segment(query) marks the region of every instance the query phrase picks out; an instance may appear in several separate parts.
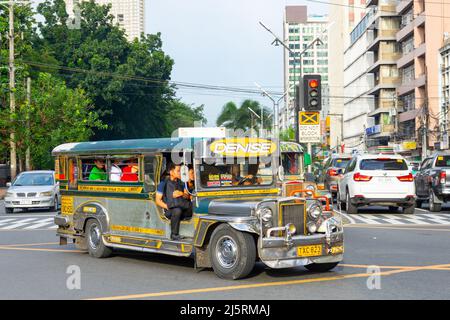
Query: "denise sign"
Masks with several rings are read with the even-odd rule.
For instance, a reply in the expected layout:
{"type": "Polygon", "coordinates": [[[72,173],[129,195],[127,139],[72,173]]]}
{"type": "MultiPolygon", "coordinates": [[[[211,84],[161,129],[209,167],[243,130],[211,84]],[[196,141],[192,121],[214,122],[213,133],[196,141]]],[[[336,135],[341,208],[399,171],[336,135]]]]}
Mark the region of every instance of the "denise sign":
{"type": "Polygon", "coordinates": [[[276,149],[276,145],[272,141],[264,139],[254,138],[236,138],[234,139],[225,139],[214,141],[210,146],[211,152],[224,156],[243,157],[247,157],[266,156],[272,154],[276,149]]]}

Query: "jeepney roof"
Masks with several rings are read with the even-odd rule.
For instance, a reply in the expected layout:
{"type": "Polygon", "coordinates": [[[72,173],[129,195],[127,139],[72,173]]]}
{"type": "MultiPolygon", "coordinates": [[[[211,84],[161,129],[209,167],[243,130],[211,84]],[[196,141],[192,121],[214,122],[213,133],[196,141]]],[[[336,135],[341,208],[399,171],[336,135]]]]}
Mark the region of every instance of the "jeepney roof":
{"type": "Polygon", "coordinates": [[[297,152],[302,153],[304,152],[303,148],[300,144],[295,142],[281,141],[280,144],[280,151],[283,152],[297,152]]]}
{"type": "Polygon", "coordinates": [[[192,138],[158,138],[154,139],[141,139],[119,140],[101,141],[83,142],[67,143],[59,145],[52,150],[52,155],[55,156],[66,154],[76,155],[85,154],[125,153],[156,152],[170,152],[174,150],[192,149],[194,142],[192,138]]]}

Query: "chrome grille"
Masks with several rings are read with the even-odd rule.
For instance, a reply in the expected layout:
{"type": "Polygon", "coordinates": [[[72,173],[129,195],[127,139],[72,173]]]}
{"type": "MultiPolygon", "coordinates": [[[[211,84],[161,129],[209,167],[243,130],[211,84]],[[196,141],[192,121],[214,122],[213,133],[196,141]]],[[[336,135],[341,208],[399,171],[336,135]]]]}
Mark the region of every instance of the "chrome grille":
{"type": "Polygon", "coordinates": [[[305,235],[306,233],[305,228],[306,230],[305,221],[306,216],[305,207],[305,203],[304,202],[300,203],[284,203],[280,204],[280,218],[281,226],[285,226],[286,224],[291,223],[295,225],[298,235],[305,235]]]}
{"type": "Polygon", "coordinates": [[[17,197],[25,197],[25,193],[17,193],[17,197]]]}

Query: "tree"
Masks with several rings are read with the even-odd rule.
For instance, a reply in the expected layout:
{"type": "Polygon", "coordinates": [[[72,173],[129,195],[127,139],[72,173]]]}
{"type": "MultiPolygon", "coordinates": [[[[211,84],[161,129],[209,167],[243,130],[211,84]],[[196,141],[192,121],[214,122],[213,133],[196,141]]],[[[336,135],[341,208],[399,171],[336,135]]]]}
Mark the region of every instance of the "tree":
{"type": "MultiPolygon", "coordinates": [[[[89,140],[93,133],[93,129],[105,128],[98,115],[93,109],[92,101],[88,99],[82,89],[69,89],[63,81],[47,73],[40,73],[37,79],[33,82],[30,105],[23,101],[12,116],[14,121],[7,123],[5,127],[6,131],[15,130],[18,153],[23,157],[28,146],[31,150],[33,168],[53,168],[53,160],[50,151],[58,145],[63,143],[89,140]]],[[[8,119],[11,115],[8,109],[3,109],[0,119],[8,119]]]]}
{"type": "Polygon", "coordinates": [[[204,106],[202,105],[196,107],[187,105],[179,100],[175,100],[170,103],[168,114],[167,112],[167,122],[169,125],[169,131],[172,132],[181,127],[193,127],[196,122],[200,122],[205,125],[207,121],[203,113],[204,106]]]}
{"type": "Polygon", "coordinates": [[[95,130],[95,139],[115,139],[169,136],[169,127],[165,119],[170,104],[174,96],[174,89],[169,83],[173,60],[163,52],[160,34],[142,36],[139,41],[128,42],[122,29],[114,23],[113,17],[109,12],[110,6],[97,5],[93,1],[80,3],[81,29],[70,29],[66,23],[68,18],[64,0],[46,1],[38,5],[38,11],[44,18],[44,22],[39,23],[40,34],[36,42],[42,51],[47,50],[55,57],[61,67],[59,73],[66,81],[70,88],[81,87],[92,101],[103,122],[108,123],[108,130],[95,130]]]}
{"type": "Polygon", "coordinates": [[[271,111],[265,107],[261,106],[259,102],[251,100],[245,100],[238,109],[235,103],[231,101],[227,103],[223,106],[222,111],[216,121],[216,126],[223,126],[227,128],[236,130],[241,129],[245,131],[251,129],[259,130],[261,121],[255,116],[253,114],[249,109],[251,109],[260,116],[261,112],[261,108],[263,108],[264,129],[270,129],[272,125],[272,117],[269,117],[271,111]]]}

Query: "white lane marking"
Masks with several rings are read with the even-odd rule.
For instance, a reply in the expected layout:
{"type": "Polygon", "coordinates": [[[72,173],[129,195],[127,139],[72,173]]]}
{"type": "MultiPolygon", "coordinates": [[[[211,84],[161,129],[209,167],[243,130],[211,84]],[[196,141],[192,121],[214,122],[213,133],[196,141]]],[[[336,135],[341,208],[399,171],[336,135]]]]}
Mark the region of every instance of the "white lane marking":
{"type": "Polygon", "coordinates": [[[390,224],[397,225],[404,225],[405,223],[395,219],[385,218],[384,221],[386,221],[390,223],[390,224]]]}
{"type": "Polygon", "coordinates": [[[31,214],[27,215],[18,213],[14,214],[9,214],[4,216],[0,216],[0,220],[1,219],[4,217],[22,218],[42,217],[53,217],[56,215],[37,215],[31,214]]]}
{"type": "Polygon", "coordinates": [[[46,218],[48,219],[39,220],[39,223],[34,224],[30,226],[23,228],[26,229],[35,229],[51,224],[53,225],[54,223],[54,219],[52,218],[46,218]]]}
{"type": "Polygon", "coordinates": [[[18,220],[15,218],[11,218],[13,219],[0,219],[0,225],[7,224],[7,223],[11,223],[13,221],[18,220]]]}
{"type": "Polygon", "coordinates": [[[360,216],[362,215],[353,215],[353,216],[356,220],[360,220],[366,223],[367,224],[381,224],[383,223],[370,219],[365,219],[367,218],[360,216]]]}
{"type": "Polygon", "coordinates": [[[446,220],[442,218],[435,216],[430,215],[428,216],[421,216],[417,218],[419,218],[426,219],[437,223],[438,224],[450,224],[450,219],[448,220],[446,220]]]}
{"type": "Polygon", "coordinates": [[[26,219],[20,219],[20,220],[9,225],[5,227],[1,227],[0,230],[8,230],[24,226],[24,225],[32,223],[31,221],[36,220],[36,218],[30,218],[26,219]]]}

